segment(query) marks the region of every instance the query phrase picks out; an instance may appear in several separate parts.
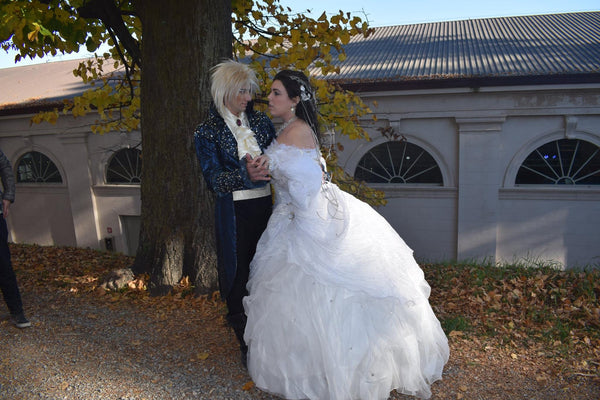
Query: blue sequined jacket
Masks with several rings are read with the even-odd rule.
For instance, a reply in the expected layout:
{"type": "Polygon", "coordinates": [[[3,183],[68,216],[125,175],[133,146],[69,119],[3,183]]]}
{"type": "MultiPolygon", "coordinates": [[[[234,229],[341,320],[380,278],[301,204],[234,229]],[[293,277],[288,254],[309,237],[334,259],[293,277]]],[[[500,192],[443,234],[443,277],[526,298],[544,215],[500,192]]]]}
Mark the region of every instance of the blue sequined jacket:
{"type": "MultiPolygon", "coordinates": [[[[219,282],[222,298],[226,297],[230,290],[237,270],[236,253],[236,225],[232,191],[255,188],[265,186],[266,182],[252,182],[247,173],[245,160],[238,160],[237,141],[221,116],[213,105],[210,109],[208,119],[196,127],[194,134],[196,152],[205,181],[210,189],[216,193],[215,220],[219,282]]],[[[265,113],[254,111],[250,107],[245,111],[250,127],[255,134],[259,147],[264,151],[275,137],[275,129],[271,121],[265,113]]]]}

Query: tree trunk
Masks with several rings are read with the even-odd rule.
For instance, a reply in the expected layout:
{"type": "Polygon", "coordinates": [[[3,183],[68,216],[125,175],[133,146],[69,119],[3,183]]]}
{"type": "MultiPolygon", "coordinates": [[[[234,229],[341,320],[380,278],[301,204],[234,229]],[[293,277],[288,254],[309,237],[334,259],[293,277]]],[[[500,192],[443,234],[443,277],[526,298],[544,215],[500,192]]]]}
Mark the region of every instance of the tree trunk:
{"type": "Polygon", "coordinates": [[[135,4],[142,23],[143,40],[142,47],[141,121],[142,139],[143,179],[141,189],[141,222],[140,243],[135,260],[134,271],[150,273],[150,292],[156,295],[165,294],[186,275],[195,283],[197,292],[206,293],[217,289],[216,258],[214,239],[214,199],[204,183],[195,153],[193,134],[195,126],[205,118],[210,103],[209,76],[211,67],[223,59],[231,57],[231,5],[230,1],[214,0],[185,1],[141,0],[135,4]]]}

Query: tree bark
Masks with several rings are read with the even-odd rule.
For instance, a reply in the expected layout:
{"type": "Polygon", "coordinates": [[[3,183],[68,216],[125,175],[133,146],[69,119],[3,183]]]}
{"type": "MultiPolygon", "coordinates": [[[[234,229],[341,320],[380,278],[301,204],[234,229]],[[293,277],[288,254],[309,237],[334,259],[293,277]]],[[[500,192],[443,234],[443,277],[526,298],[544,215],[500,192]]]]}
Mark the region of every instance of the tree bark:
{"type": "Polygon", "coordinates": [[[214,199],[204,183],[196,157],[193,136],[194,127],[205,118],[211,100],[209,86],[210,68],[222,59],[231,57],[232,50],[231,5],[229,1],[213,0],[185,1],[139,0],[135,5],[142,22],[142,54],[141,113],[143,180],[141,188],[142,205],[140,242],[134,265],[135,273],[146,272],[150,274],[150,292],[155,295],[166,294],[186,275],[195,283],[197,293],[206,293],[217,289],[216,258],[214,239],[214,199]]]}

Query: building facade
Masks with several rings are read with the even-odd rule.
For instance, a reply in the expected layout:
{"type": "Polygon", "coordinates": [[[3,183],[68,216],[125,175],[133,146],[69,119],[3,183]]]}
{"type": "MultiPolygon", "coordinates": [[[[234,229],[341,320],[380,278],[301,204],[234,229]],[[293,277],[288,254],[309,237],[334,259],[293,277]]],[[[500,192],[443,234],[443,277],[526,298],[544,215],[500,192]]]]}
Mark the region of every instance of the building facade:
{"type": "MultiPolygon", "coordinates": [[[[600,26],[600,12],[462,21],[377,28],[371,37],[353,39],[346,48],[347,57],[335,79],[343,86],[359,93],[374,113],[361,121],[372,140],[352,140],[336,135],[343,148],[338,154],[341,165],[350,174],[385,192],[388,203],[377,210],[393,225],[422,262],[464,261],[534,265],[554,265],[567,268],[600,266],[600,26]]],[[[135,254],[139,229],[141,168],[139,132],[96,135],[88,129],[95,116],[76,119],[62,115],[56,124],[29,124],[38,98],[62,98],[71,94],[56,91],[76,85],[65,77],[75,67],[71,61],[43,65],[0,70],[0,82],[15,89],[4,93],[0,108],[0,147],[12,162],[17,176],[17,198],[8,221],[13,242],[89,247],[135,254]],[[16,82],[28,82],[30,94],[27,98],[16,82]],[[44,84],[52,94],[38,93],[44,84]]]]}
{"type": "Polygon", "coordinates": [[[452,89],[413,92],[363,93],[363,99],[376,103],[377,122],[367,129],[372,140],[357,143],[341,138],[344,150],[339,152],[339,159],[347,172],[364,179],[385,192],[388,203],[379,210],[413,249],[417,258],[422,261],[452,260],[574,267],[598,265],[600,261],[600,160],[600,93],[597,87],[583,84],[547,87],[492,87],[477,91],[452,89]],[[398,138],[390,140],[391,132],[398,138]]]}
{"type": "Polygon", "coordinates": [[[88,129],[96,116],[92,115],[75,119],[70,116],[62,116],[56,124],[30,124],[31,115],[0,116],[0,147],[12,163],[16,178],[17,194],[8,221],[11,240],[20,243],[34,243],[42,245],[60,245],[113,250],[133,255],[137,248],[140,218],[140,185],[141,179],[140,132],[123,133],[95,134],[88,129]]]}

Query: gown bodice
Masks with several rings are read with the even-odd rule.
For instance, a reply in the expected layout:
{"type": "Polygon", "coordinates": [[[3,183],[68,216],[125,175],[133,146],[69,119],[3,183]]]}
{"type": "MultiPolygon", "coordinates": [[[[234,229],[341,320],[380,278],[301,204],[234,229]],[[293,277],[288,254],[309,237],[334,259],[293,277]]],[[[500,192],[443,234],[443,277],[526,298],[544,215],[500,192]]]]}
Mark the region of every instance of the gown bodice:
{"type": "Polygon", "coordinates": [[[296,209],[305,210],[309,208],[320,191],[323,179],[323,173],[319,163],[320,157],[318,150],[309,148],[303,149],[284,144],[274,141],[264,153],[270,158],[270,168],[275,196],[275,207],[286,205],[296,209]]]}

